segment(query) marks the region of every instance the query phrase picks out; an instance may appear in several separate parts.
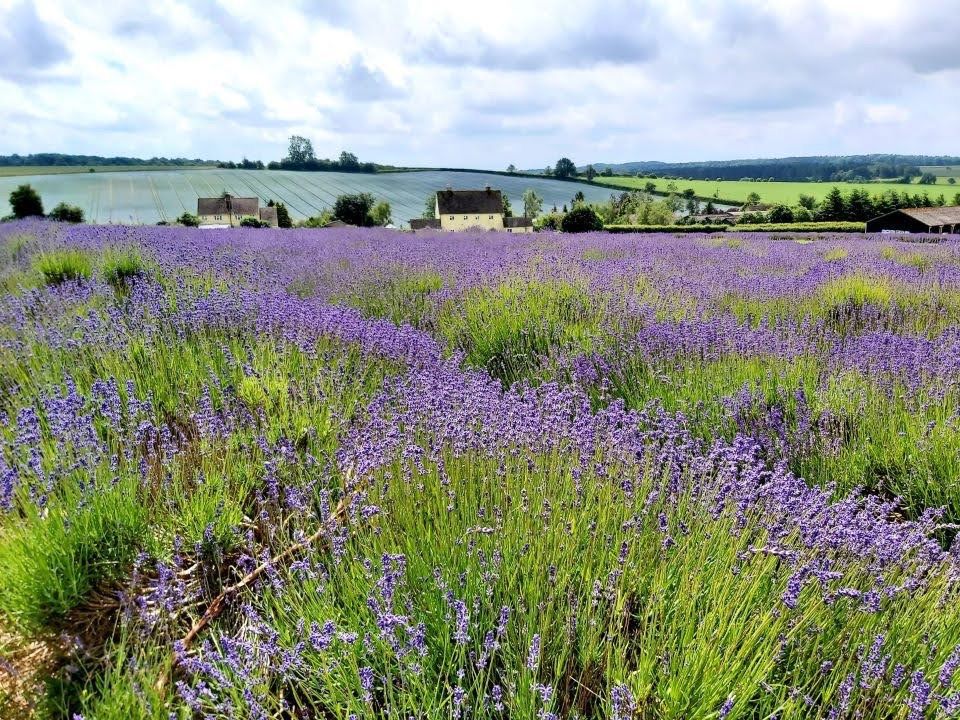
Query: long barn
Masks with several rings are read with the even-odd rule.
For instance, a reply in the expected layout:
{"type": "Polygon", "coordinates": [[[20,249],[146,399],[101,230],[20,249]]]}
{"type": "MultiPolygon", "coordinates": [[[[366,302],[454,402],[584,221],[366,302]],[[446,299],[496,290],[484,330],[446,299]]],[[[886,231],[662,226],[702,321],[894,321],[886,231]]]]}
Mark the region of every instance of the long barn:
{"type": "Polygon", "coordinates": [[[949,206],[947,207],[913,208],[900,209],[870,220],[866,224],[867,233],[886,232],[931,233],[937,234],[944,233],[960,233],[960,206],[949,206]]]}

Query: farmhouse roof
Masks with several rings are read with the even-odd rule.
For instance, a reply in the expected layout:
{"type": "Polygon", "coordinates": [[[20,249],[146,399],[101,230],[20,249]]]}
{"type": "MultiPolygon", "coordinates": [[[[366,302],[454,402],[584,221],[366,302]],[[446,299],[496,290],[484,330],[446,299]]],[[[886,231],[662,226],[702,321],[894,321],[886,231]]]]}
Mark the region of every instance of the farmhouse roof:
{"type": "Polygon", "coordinates": [[[259,198],[241,198],[227,195],[226,197],[206,198],[198,198],[198,215],[212,215],[232,213],[236,215],[249,215],[258,216],[259,198]]]}
{"type": "Polygon", "coordinates": [[[411,230],[432,229],[440,229],[441,224],[439,219],[434,219],[414,218],[409,221],[409,223],[411,230]]]}
{"type": "Polygon", "coordinates": [[[437,193],[438,210],[440,214],[468,214],[473,213],[503,214],[503,201],[501,191],[488,188],[481,190],[442,190],[437,193]]]}
{"type": "Polygon", "coordinates": [[[917,220],[931,227],[939,226],[960,224],[960,206],[947,206],[945,207],[915,208],[901,209],[897,211],[917,220]]]}
{"type": "Polygon", "coordinates": [[[259,219],[263,222],[267,222],[276,227],[278,220],[277,211],[276,207],[267,206],[269,207],[259,208],[259,219]]]}
{"type": "Polygon", "coordinates": [[[507,228],[532,227],[532,219],[528,217],[510,217],[508,218],[504,218],[504,226],[507,228]]]}

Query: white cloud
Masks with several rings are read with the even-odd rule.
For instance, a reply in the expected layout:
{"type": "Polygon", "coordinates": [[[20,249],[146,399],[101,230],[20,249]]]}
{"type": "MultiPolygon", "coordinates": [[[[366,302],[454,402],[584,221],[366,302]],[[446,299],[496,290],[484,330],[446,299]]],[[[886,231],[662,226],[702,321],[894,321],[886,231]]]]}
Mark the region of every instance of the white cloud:
{"type": "Polygon", "coordinates": [[[275,159],[285,153],[285,138],[293,132],[310,136],[321,155],[336,156],[342,148],[381,162],[489,167],[540,167],[564,154],[578,161],[672,160],[861,152],[956,152],[955,121],[945,109],[960,106],[960,17],[952,0],[928,0],[921,6],[907,0],[674,0],[540,3],[497,0],[466,4],[429,0],[276,0],[267,5],[251,0],[0,0],[0,153],[54,151],[112,154],[275,159]]]}

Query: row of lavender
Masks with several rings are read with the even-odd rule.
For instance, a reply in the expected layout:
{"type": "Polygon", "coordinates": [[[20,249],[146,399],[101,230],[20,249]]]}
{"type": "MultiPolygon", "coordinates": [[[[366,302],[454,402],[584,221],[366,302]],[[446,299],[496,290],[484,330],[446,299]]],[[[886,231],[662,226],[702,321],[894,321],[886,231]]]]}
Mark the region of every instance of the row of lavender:
{"type": "MultiPolygon", "coordinates": [[[[193,534],[153,519],[135,527],[146,536],[113,583],[121,600],[117,620],[127,676],[107,681],[93,673],[70,679],[97,689],[74,709],[93,717],[125,716],[124,692],[144,716],[268,717],[285,712],[391,717],[936,717],[956,713],[960,634],[954,611],[958,566],[944,509],[914,505],[908,521],[901,500],[810,486],[790,471],[791,456],[765,436],[789,408],[764,401],[762,421],[735,426],[748,434],[704,434],[685,417],[662,409],[681,396],[617,392],[632,376],[648,372],[658,387],[725,358],[764,360],[756,372],[816,357],[816,385],[852,372],[895,408],[954,403],[958,351],[950,295],[957,287],[955,247],[855,242],[838,258],[839,241],[759,238],[717,246],[710,238],[591,237],[530,242],[497,236],[412,238],[374,233],[204,233],[172,230],[19,226],[7,272],[17,285],[0,306],[4,407],[2,497],[9,536],[63,513],[69,524],[109,493],[156,493],[176,502],[214,488],[213,510],[193,534]],[[456,309],[519,277],[526,283],[582,282],[596,302],[559,318],[571,325],[596,312],[587,346],[564,335],[531,365],[530,381],[508,389],[486,372],[470,370],[470,336],[445,333],[456,309]],[[35,254],[67,245],[97,255],[107,246],[138,246],[154,264],[120,291],[97,278],[27,289],[35,254]],[[197,647],[176,643],[213,595],[261,561],[266,570],[197,647]],[[881,295],[841,295],[838,315],[783,312],[775,303],[813,297],[849,276],[875,279],[881,295]],[[419,303],[421,329],[396,325],[326,301],[354,303],[369,315],[378,287],[419,303]],[[167,364],[172,344],[204,357],[193,376],[152,375],[143,367],[167,364]],[[325,525],[329,541],[287,565],[274,560],[286,546],[325,525]],[[395,278],[424,273],[440,274],[442,286],[416,284],[413,297],[395,278]],[[174,650],[174,683],[158,682],[168,650],[174,650]],[[356,377],[374,366],[373,377],[361,393],[356,377]],[[758,318],[754,302],[767,303],[775,317],[758,318]],[[917,316],[936,313],[935,322],[920,328],[917,316]],[[318,420],[335,428],[318,438],[318,420]]],[[[0,588],[5,622],[30,628],[8,591],[0,588]]],[[[813,425],[831,425],[822,408],[813,425]]]]}

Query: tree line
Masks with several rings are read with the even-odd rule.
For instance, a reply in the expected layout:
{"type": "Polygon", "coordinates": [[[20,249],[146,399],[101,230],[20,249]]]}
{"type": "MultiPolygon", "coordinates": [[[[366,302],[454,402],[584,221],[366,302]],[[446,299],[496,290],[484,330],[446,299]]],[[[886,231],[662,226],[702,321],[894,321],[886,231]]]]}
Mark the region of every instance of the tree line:
{"type": "Polygon", "coordinates": [[[39,153],[24,155],[15,154],[9,155],[0,155],[0,166],[9,167],[56,166],[70,167],[81,166],[171,166],[182,167],[215,165],[216,161],[199,159],[155,157],[147,159],[121,156],[107,157],[103,156],[53,153],[39,153]]]}

